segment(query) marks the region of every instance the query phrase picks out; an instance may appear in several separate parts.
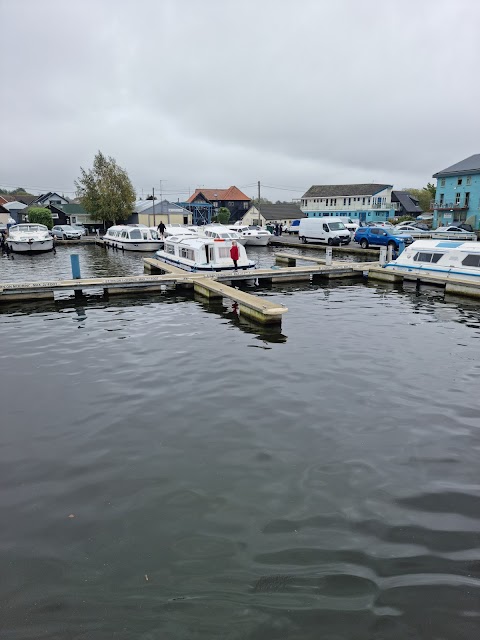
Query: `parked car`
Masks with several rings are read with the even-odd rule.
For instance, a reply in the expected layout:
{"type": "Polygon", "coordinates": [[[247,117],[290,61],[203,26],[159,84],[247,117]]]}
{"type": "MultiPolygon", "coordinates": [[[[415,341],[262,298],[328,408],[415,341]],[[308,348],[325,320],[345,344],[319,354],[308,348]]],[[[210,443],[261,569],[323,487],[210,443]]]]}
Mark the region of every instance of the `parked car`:
{"type": "Polygon", "coordinates": [[[474,232],[472,225],[463,222],[456,225],[457,226],[463,230],[469,232],[474,232]]]}
{"type": "Polygon", "coordinates": [[[71,226],[75,229],[81,231],[81,232],[83,236],[87,235],[87,231],[83,224],[77,223],[79,224],[72,224],[71,226]]]}
{"type": "Polygon", "coordinates": [[[434,231],[438,232],[441,232],[446,233],[444,232],[453,233],[464,233],[467,231],[459,226],[455,226],[452,225],[448,226],[439,227],[434,231]]]}
{"type": "Polygon", "coordinates": [[[412,227],[425,231],[429,231],[430,230],[428,226],[424,223],[415,221],[405,221],[395,226],[395,229],[399,230],[403,228],[407,228],[412,227]]]}
{"type": "Polygon", "coordinates": [[[406,245],[412,244],[414,240],[411,235],[404,233],[399,233],[389,229],[381,227],[360,227],[355,234],[354,239],[355,242],[359,243],[362,248],[367,248],[371,245],[378,246],[391,246],[398,250],[401,242],[402,242],[406,245]]]}
{"type": "Polygon", "coordinates": [[[57,238],[64,239],[80,239],[83,235],[81,231],[69,225],[57,225],[52,228],[51,233],[52,236],[57,238]]]}
{"type": "Polygon", "coordinates": [[[428,227],[427,230],[419,228],[419,227],[411,225],[398,225],[398,226],[394,228],[394,232],[398,233],[417,234],[417,235],[426,234],[429,232],[428,227]]]}
{"type": "Polygon", "coordinates": [[[349,231],[350,232],[352,236],[358,228],[359,226],[358,221],[353,220],[352,218],[340,216],[335,216],[335,220],[338,220],[342,222],[349,231]]]}
{"type": "Polygon", "coordinates": [[[366,221],[366,226],[371,227],[379,227],[394,228],[393,224],[387,221],[368,221],[367,223],[366,221]]]}
{"type": "Polygon", "coordinates": [[[306,218],[301,220],[299,227],[299,238],[304,243],[311,241],[325,243],[332,245],[349,244],[351,240],[350,233],[343,223],[334,217],[325,217],[321,218],[306,218]]]}
{"type": "Polygon", "coordinates": [[[283,230],[285,231],[289,234],[298,234],[299,227],[300,223],[300,220],[293,220],[289,226],[285,229],[283,230]]]}

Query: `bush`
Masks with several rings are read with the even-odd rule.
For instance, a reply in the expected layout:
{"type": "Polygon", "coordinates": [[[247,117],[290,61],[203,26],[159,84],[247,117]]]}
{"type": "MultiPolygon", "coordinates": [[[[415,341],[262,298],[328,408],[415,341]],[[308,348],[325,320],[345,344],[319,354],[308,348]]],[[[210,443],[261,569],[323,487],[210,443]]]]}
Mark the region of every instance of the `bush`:
{"type": "Polygon", "coordinates": [[[53,222],[52,215],[49,209],[40,207],[33,207],[27,210],[28,218],[29,222],[38,224],[42,224],[46,226],[50,229],[53,227],[53,222]]]}
{"type": "Polygon", "coordinates": [[[230,219],[230,212],[228,208],[226,207],[220,207],[217,212],[216,218],[217,218],[218,223],[223,224],[228,224],[228,223],[230,219]]]}

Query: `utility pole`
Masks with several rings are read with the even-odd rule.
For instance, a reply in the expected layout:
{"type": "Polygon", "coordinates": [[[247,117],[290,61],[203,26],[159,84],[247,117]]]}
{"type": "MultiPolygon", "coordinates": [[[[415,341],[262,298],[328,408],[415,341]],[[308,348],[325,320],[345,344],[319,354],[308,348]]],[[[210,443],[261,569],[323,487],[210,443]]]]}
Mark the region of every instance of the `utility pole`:
{"type": "Polygon", "coordinates": [[[260,179],[258,182],[258,204],[260,204],[260,200],[261,188],[260,179]]]}
{"type": "MultiPolygon", "coordinates": [[[[153,210],[154,222],[154,226],[156,226],[155,215],[155,191],[153,186],[152,188],[152,195],[153,201],[152,199],[153,205],[153,210]]],[[[150,224],[148,225],[151,226],[150,224]]],[[[148,221],[150,222],[150,220],[148,221]]]]}

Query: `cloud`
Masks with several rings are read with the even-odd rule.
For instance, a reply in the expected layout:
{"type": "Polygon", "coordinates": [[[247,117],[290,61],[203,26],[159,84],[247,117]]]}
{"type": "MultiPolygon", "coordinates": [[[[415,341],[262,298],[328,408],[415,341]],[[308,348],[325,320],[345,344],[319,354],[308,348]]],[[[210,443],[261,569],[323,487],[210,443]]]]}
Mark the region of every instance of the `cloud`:
{"type": "MultiPolygon", "coordinates": [[[[129,172],[137,189],[147,189],[164,180],[173,198],[198,185],[215,186],[254,184],[258,178],[266,184],[305,189],[311,184],[378,180],[399,186],[424,184],[432,173],[480,150],[475,145],[479,86],[474,81],[480,48],[476,34],[480,7],[466,0],[453,3],[424,0],[420,3],[407,0],[340,0],[335,3],[312,0],[217,1],[153,0],[68,3],[62,1],[22,2],[3,0],[0,17],[4,26],[0,49],[4,93],[2,101],[0,178],[7,184],[72,189],[80,166],[89,166],[97,149],[115,157],[129,172]],[[454,37],[457,24],[462,28],[462,37],[454,37]]],[[[290,198],[301,193],[270,190],[271,198],[290,198]]]]}

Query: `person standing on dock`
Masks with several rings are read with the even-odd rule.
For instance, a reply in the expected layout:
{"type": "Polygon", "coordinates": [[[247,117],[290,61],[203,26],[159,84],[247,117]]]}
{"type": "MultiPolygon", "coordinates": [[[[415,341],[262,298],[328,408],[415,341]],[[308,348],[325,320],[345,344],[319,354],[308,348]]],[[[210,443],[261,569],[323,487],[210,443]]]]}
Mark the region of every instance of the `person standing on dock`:
{"type": "Polygon", "coordinates": [[[164,238],[164,234],[166,227],[162,220],[157,228],[162,239],[164,238]]]}
{"type": "Polygon", "coordinates": [[[235,271],[236,271],[238,267],[239,253],[239,249],[237,245],[236,241],[232,241],[232,246],[230,250],[230,256],[234,264],[235,271]]]}

